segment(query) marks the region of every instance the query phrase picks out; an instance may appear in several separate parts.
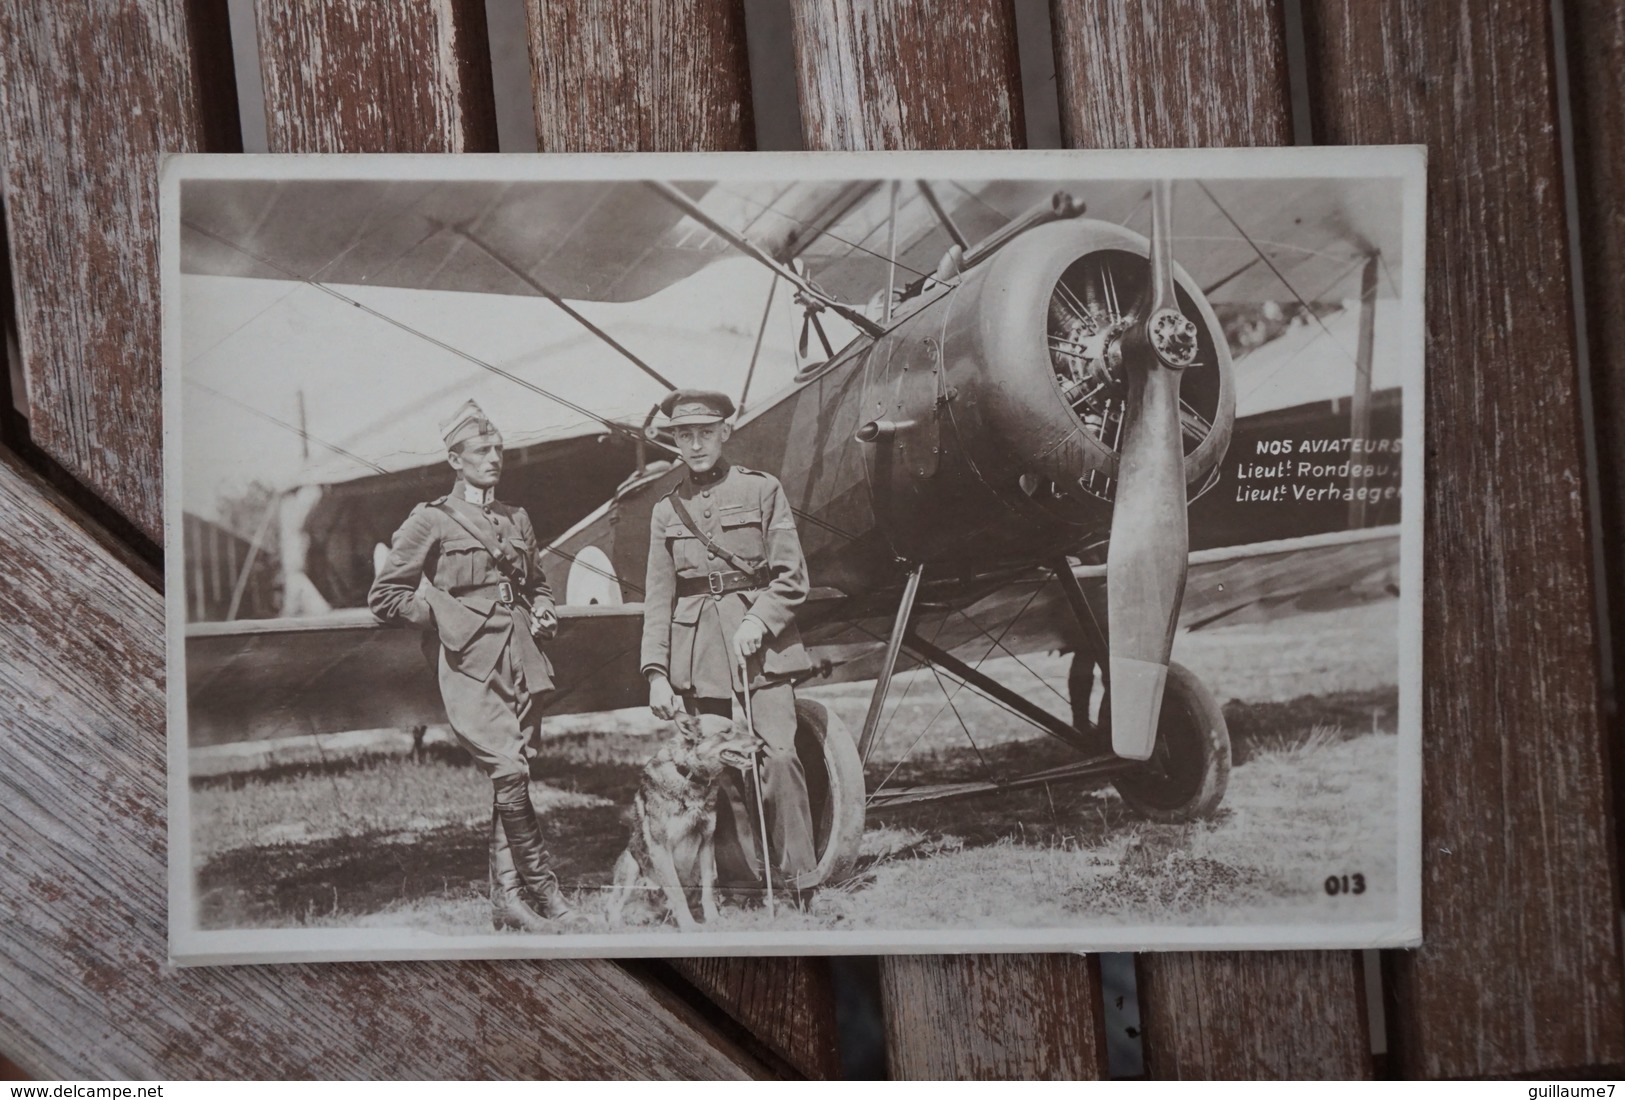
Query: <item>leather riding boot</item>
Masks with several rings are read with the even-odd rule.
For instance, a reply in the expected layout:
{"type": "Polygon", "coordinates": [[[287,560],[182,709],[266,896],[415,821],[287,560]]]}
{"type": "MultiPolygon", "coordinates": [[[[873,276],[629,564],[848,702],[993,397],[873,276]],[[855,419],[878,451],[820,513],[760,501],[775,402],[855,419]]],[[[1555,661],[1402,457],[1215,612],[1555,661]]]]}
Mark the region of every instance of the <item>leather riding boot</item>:
{"type": "Polygon", "coordinates": [[[543,916],[530,906],[523,882],[515,866],[505,832],[493,807],[490,838],[489,881],[492,925],[496,931],[513,930],[532,932],[551,932],[551,926],[543,916]]]}
{"type": "Polygon", "coordinates": [[[528,893],[532,908],[547,918],[558,920],[575,916],[575,911],[564,898],[551,865],[551,859],[545,847],[530,796],[527,776],[503,776],[493,780],[496,809],[515,869],[528,893]]]}

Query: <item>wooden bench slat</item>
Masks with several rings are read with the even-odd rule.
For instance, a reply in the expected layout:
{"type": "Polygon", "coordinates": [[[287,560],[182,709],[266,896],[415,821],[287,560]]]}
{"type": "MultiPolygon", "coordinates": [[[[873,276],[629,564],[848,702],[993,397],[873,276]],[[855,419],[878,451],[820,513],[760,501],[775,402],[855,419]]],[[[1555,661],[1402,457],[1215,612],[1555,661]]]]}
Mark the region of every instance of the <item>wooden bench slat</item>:
{"type": "Polygon", "coordinates": [[[1360,956],[1347,950],[1312,952],[1230,952],[1142,954],[1137,957],[1138,987],[1147,1075],[1154,1078],[1313,1080],[1335,1077],[1367,1078],[1372,1070],[1360,956]]]}
{"type": "MultiPolygon", "coordinates": [[[[725,151],[753,148],[754,141],[743,7],[739,0],[663,0],[632,6],[600,0],[527,0],[527,11],[539,148],[552,152],[725,151]]],[[[833,985],[827,958],[780,958],[672,959],[670,965],[776,1053],[811,1078],[839,1076],[833,985]]]]}
{"type": "Polygon", "coordinates": [[[0,1],[0,143],[5,144],[4,180],[20,347],[30,403],[30,435],[35,444],[151,539],[162,541],[161,430],[158,275],[158,156],[159,152],[241,149],[225,0],[154,0],[150,3],[82,6],[0,1]]]}
{"type": "Polygon", "coordinates": [[[1098,962],[1094,957],[1064,954],[895,956],[882,960],[882,987],[890,1071],[894,1079],[1100,1079],[1106,1074],[1106,1048],[1098,962]]]}
{"type": "MultiPolygon", "coordinates": [[[[1024,143],[1022,100],[1013,8],[1002,0],[980,0],[948,6],[917,0],[799,0],[794,6],[794,39],[805,141],[813,149],[1008,148],[1024,143]]],[[[894,1078],[1054,1078],[1103,1076],[1106,1068],[1099,969],[1074,955],[893,956],[880,960],[890,1070],[894,1078]]]]}
{"type": "Polygon", "coordinates": [[[1329,143],[1420,142],[1429,145],[1427,324],[1428,342],[1423,851],[1424,947],[1391,957],[1393,1053],[1406,1076],[1449,1077],[1510,1074],[1625,1060],[1616,879],[1611,857],[1584,463],[1548,3],[1538,0],[1447,7],[1418,0],[1308,0],[1304,9],[1313,119],[1317,140],[1329,143]]]}
{"type": "MultiPolygon", "coordinates": [[[[1289,145],[1292,135],[1284,18],[1279,0],[1253,0],[1228,6],[1222,16],[1210,6],[1170,0],[1094,5],[1056,0],[1052,9],[1064,141],[1068,146],[1092,148],[1289,145]]],[[[1165,1078],[1368,1077],[1371,1072],[1368,1031],[1357,961],[1350,953],[1141,954],[1137,962],[1148,1074],[1165,1078]]]]}
{"type": "Polygon", "coordinates": [[[264,91],[268,148],[273,152],[496,152],[497,137],[484,0],[328,0],[318,5],[302,0],[257,0],[255,9],[264,91]]]}
{"type": "Polygon", "coordinates": [[[633,6],[609,0],[526,0],[531,49],[533,95],[539,149],[544,152],[724,151],[754,149],[754,140],[743,0],[651,0],[633,6]]]}
{"type": "MultiPolygon", "coordinates": [[[[1619,200],[1625,193],[1625,8],[1613,0],[1566,0],[1564,8],[1573,117],[1581,255],[1584,277],[1594,423],[1598,448],[1599,494],[1614,642],[1613,651],[1615,692],[1625,680],[1625,580],[1625,205],[1619,200]]],[[[1625,858],[1625,755],[1617,749],[1612,755],[1612,778],[1615,797],[1615,855],[1625,858]]],[[[1619,745],[1620,721],[1616,711],[1611,738],[1619,745]]]]}
{"type": "Polygon", "coordinates": [[[793,35],[804,137],[810,149],[844,150],[1013,148],[1026,145],[1014,10],[1008,0],[967,0],[949,5],[903,0],[827,0],[817,3],[795,0],[793,35]]]}
{"type": "Polygon", "coordinates": [[[1098,6],[1077,0],[1052,0],[1053,34],[1064,143],[1074,147],[1107,148],[1291,145],[1292,132],[1283,4],[1278,0],[1247,0],[1220,10],[1186,0],[1135,0],[1098,6]]]}
{"type": "Polygon", "coordinates": [[[53,489],[0,456],[0,557],[0,697],[7,699],[7,735],[0,739],[0,873],[11,887],[0,893],[0,922],[8,929],[0,955],[0,1048],[34,1075],[61,1079],[599,1077],[630,1076],[736,1078],[763,1068],[672,999],[607,962],[344,964],[177,969],[167,963],[166,781],[163,606],[154,587],[91,536],[53,489]]]}
{"type": "Polygon", "coordinates": [[[720,957],[671,961],[673,966],[731,1017],[751,1031],[754,1037],[809,1078],[836,1079],[842,1075],[834,1008],[835,994],[829,959],[822,957],[742,958],[720,957]]]}

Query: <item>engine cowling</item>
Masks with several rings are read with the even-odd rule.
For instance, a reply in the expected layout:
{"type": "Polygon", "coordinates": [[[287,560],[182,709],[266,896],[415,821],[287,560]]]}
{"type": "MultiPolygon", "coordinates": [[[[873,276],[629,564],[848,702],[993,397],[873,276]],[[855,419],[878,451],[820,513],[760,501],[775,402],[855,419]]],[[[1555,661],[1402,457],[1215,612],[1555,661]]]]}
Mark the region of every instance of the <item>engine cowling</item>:
{"type": "MultiPolygon", "coordinates": [[[[1080,547],[1109,528],[1127,386],[1120,366],[1121,342],[1133,329],[1150,276],[1148,239],[1115,224],[1079,219],[1049,223],[1023,233],[878,339],[866,358],[860,439],[879,521],[901,558],[951,567],[957,557],[1022,564],[1080,547]]],[[[1196,323],[1194,362],[1180,378],[1186,493],[1193,497],[1210,484],[1228,445],[1234,418],[1233,373],[1223,330],[1195,281],[1175,266],[1181,312],[1196,323]]]]}

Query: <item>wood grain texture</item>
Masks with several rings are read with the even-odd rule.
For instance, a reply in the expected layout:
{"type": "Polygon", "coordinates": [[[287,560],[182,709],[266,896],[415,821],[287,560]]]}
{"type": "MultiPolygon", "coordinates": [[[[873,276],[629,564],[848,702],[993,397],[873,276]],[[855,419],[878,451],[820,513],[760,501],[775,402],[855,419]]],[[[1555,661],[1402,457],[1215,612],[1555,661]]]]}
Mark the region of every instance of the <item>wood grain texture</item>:
{"type": "MultiPolygon", "coordinates": [[[[1599,494],[1612,627],[1615,686],[1625,682],[1625,508],[1625,204],[1619,200],[1625,193],[1625,7],[1613,0],[1566,0],[1564,10],[1571,95],[1576,171],[1594,425],[1598,448],[1599,494]]],[[[1616,705],[1612,734],[1612,777],[1615,794],[1615,854],[1625,853],[1625,813],[1620,812],[1625,786],[1625,753],[1622,749],[1621,719],[1616,705]]]]}
{"type": "Polygon", "coordinates": [[[829,961],[823,957],[791,958],[716,958],[673,960],[672,964],[692,984],[749,1031],[760,1042],[808,1078],[839,1079],[841,1071],[835,1011],[835,996],[829,961]]]}
{"type": "Polygon", "coordinates": [[[739,1077],[760,1067],[669,998],[606,962],[361,964],[177,969],[167,963],[163,607],[159,593],[87,533],[76,516],[39,479],[0,456],[0,695],[7,702],[0,758],[0,917],[7,931],[0,949],[0,1047],[26,1071],[44,1078],[314,1078],[739,1077]]]}
{"type": "MultiPolygon", "coordinates": [[[[1228,6],[1220,19],[1212,5],[1184,0],[1148,0],[1100,5],[1055,0],[1052,9],[1063,135],[1068,146],[1091,148],[1280,145],[1292,140],[1283,10],[1278,0],[1253,0],[1228,6]]],[[[1367,1022],[1356,958],[1348,953],[1194,955],[1156,952],[1138,957],[1148,1071],[1161,1078],[1366,1077],[1371,1073],[1367,1022]]]]}
{"type": "MultiPolygon", "coordinates": [[[[1012,147],[1024,137],[1013,11],[1007,2],[947,6],[907,0],[798,1],[794,6],[796,59],[805,141],[813,149],[955,148],[1012,147]]],[[[1099,969],[1074,955],[888,957],[880,961],[890,1069],[894,1077],[1058,1078],[1103,1076],[1105,1068],[1099,969]]]]}
{"type": "Polygon", "coordinates": [[[1392,956],[1391,1042],[1402,1075],[1440,1077],[1497,1075],[1625,1060],[1617,895],[1599,703],[1590,545],[1548,2],[1535,0],[1445,8],[1419,0],[1383,0],[1355,5],[1309,0],[1304,12],[1316,140],[1328,143],[1423,142],[1429,146],[1427,278],[1427,467],[1424,710],[1424,947],[1392,956]]]}
{"type": "MultiPolygon", "coordinates": [[[[739,0],[661,0],[636,7],[595,0],[527,0],[538,143],[543,151],[729,151],[754,147],[743,8],[739,0]]],[[[838,1076],[833,987],[826,958],[717,958],[671,960],[672,967],[773,1051],[810,1078],[838,1076]]]]}
{"type": "Polygon", "coordinates": [[[1011,148],[1025,145],[1020,70],[1012,0],[967,0],[949,5],[910,0],[794,0],[794,43],[804,136],[809,148],[831,150],[982,148],[1011,148]]]}
{"type": "Polygon", "coordinates": [[[890,1070],[894,1079],[935,1080],[1046,1079],[1099,1079],[1107,1073],[1098,966],[1093,958],[1076,955],[959,955],[955,956],[896,956],[883,960],[881,974],[890,1070]]]}
{"type": "Polygon", "coordinates": [[[1371,1060],[1359,955],[1346,951],[1259,953],[1252,952],[1143,954],[1137,957],[1138,989],[1147,1075],[1152,1078],[1314,1080],[1335,1077],[1369,1077],[1371,1060]]]}
{"type": "Polygon", "coordinates": [[[743,0],[649,0],[634,6],[609,0],[526,0],[538,145],[542,152],[722,151],[754,149],[754,140],[743,0]]]}
{"type": "Polygon", "coordinates": [[[494,152],[498,147],[484,0],[329,0],[317,5],[304,0],[257,0],[255,11],[265,98],[268,147],[273,152],[494,152]]]}
{"type": "Polygon", "coordinates": [[[1131,0],[1102,4],[1076,0],[1052,0],[1052,20],[1063,139],[1071,147],[1112,148],[1285,145],[1292,144],[1289,79],[1286,61],[1283,5],[1277,0],[1246,0],[1220,9],[1202,0],[1131,0]]]}
{"type": "Polygon", "coordinates": [[[158,250],[158,153],[239,150],[240,142],[225,0],[152,0],[83,6],[4,0],[0,4],[0,138],[20,345],[31,408],[29,428],[33,442],[156,542],[162,539],[160,448],[158,250]]]}

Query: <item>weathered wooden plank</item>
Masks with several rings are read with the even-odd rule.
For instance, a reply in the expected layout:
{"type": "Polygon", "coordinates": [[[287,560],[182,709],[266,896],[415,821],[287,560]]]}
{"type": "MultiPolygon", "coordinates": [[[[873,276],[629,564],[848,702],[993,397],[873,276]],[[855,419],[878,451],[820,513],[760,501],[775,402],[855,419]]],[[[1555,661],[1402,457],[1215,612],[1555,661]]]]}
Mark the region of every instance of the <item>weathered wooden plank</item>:
{"type": "Polygon", "coordinates": [[[1106,148],[1289,145],[1292,137],[1283,5],[1277,0],[1247,0],[1220,11],[1192,0],[1136,0],[1099,6],[1077,0],[1052,0],[1053,34],[1064,143],[1074,147],[1106,148]]]}
{"type": "Polygon", "coordinates": [[[1158,1079],[1181,1078],[1307,1080],[1338,1076],[1370,1076],[1370,1049],[1365,1017],[1362,976],[1358,954],[1343,952],[1261,953],[1250,952],[1142,954],[1137,957],[1138,989],[1147,1075],[1158,1079]]]}
{"type": "Polygon", "coordinates": [[[1023,955],[898,956],[884,959],[881,973],[890,1069],[894,1079],[1094,1079],[1104,1077],[1107,1068],[1104,1029],[1101,1022],[1098,963],[1091,956],[1059,955],[1023,955]]]}
{"type": "Polygon", "coordinates": [[[332,0],[318,5],[298,0],[256,0],[256,20],[265,98],[268,147],[274,152],[495,152],[497,139],[484,0],[332,0]]]}
{"type": "Polygon", "coordinates": [[[738,150],[754,148],[743,0],[656,0],[632,6],[609,0],[526,0],[531,40],[532,81],[539,148],[544,152],[738,150]]]}
{"type": "MultiPolygon", "coordinates": [[[[805,141],[815,149],[958,148],[1010,148],[1025,138],[1013,8],[1006,0],[985,0],[946,7],[917,0],[800,0],[794,5],[796,58],[805,141]]],[[[1059,1078],[1103,1076],[1105,1070],[1102,1007],[1098,968],[1073,955],[889,957],[880,961],[890,1066],[893,1077],[1059,1078]]]]}
{"type": "Polygon", "coordinates": [[[240,145],[225,0],[155,0],[82,6],[0,1],[0,135],[19,337],[30,403],[32,441],[156,542],[162,539],[160,450],[157,154],[161,152],[237,150],[240,145]]]}
{"type": "Polygon", "coordinates": [[[1422,142],[1429,146],[1427,464],[1424,725],[1424,947],[1391,957],[1393,1054],[1405,1076],[1497,1075],[1625,1060],[1616,892],[1599,703],[1590,542],[1586,516],[1577,373],[1548,2],[1533,0],[1445,8],[1418,0],[1381,0],[1357,5],[1311,0],[1304,7],[1315,137],[1327,143],[1422,142]]]}
{"type": "MultiPolygon", "coordinates": [[[[1278,0],[1252,0],[1227,7],[1221,19],[1211,6],[1178,0],[1143,0],[1106,6],[1058,0],[1052,5],[1063,137],[1071,147],[1148,147],[1278,145],[1292,143],[1290,97],[1282,7],[1278,0]]],[[[1197,955],[1156,953],[1138,957],[1148,1073],[1157,1077],[1367,1077],[1371,1073],[1367,1024],[1356,960],[1347,953],[1197,955]]]]}
{"type": "Polygon", "coordinates": [[[947,5],[908,0],[799,0],[794,4],[794,39],[804,136],[810,148],[837,150],[966,148],[1010,148],[1025,145],[1019,60],[1012,0],[975,0],[947,5]]]}
{"type": "Polygon", "coordinates": [[[672,960],[672,966],[769,1049],[810,1078],[839,1079],[841,1070],[834,1005],[835,995],[829,961],[825,957],[790,958],[763,959],[723,958],[672,960]]]}
{"type": "MultiPolygon", "coordinates": [[[[545,152],[605,152],[751,149],[754,145],[743,5],[737,0],[664,0],[632,7],[600,0],[531,0],[527,3],[538,143],[545,152]]],[[[826,958],[719,958],[672,960],[673,967],[772,1050],[809,1077],[831,1077],[839,1075],[833,990],[826,958]]]]}
{"type": "MultiPolygon", "coordinates": [[[[1613,672],[1616,689],[1625,677],[1625,577],[1625,205],[1618,200],[1625,191],[1625,7],[1608,0],[1567,0],[1564,9],[1572,110],[1577,191],[1594,421],[1597,440],[1602,529],[1614,635],[1613,672]]],[[[1615,794],[1616,855],[1625,852],[1625,814],[1619,811],[1625,791],[1625,751],[1612,753],[1612,778],[1615,794]]],[[[1620,717],[1616,706],[1612,739],[1620,745],[1620,717]]]]}
{"type": "Polygon", "coordinates": [[[6,736],[0,739],[0,873],[10,888],[0,893],[0,1046],[26,1071],[46,1078],[541,1077],[740,1077],[761,1067],[668,997],[604,962],[363,964],[177,969],[167,963],[163,605],[155,588],[96,540],[54,492],[4,455],[0,463],[0,698],[6,699],[6,736]]]}

